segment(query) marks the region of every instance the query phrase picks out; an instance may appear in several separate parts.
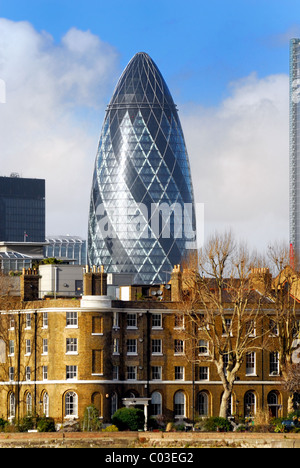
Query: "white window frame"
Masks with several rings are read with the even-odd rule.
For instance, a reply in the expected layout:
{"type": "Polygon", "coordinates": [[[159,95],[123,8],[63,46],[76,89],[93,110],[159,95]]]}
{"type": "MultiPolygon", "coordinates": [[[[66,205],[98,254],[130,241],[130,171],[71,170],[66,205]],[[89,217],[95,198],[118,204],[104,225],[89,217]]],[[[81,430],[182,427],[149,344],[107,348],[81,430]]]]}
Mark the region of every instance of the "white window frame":
{"type": "Polygon", "coordinates": [[[137,366],[127,366],[126,371],[126,380],[129,381],[136,381],[137,379],[137,366]]]}
{"type": "Polygon", "coordinates": [[[44,338],[43,341],[43,350],[42,355],[48,355],[48,339],[44,338]]]}
{"type": "Polygon", "coordinates": [[[78,312],[76,311],[67,311],[66,314],[66,328],[78,328],[78,312]]]}
{"type": "Polygon", "coordinates": [[[119,318],[119,312],[113,312],[113,327],[114,329],[118,329],[120,328],[119,323],[120,323],[119,318]]]}
{"type": "Polygon", "coordinates": [[[280,372],[279,371],[279,355],[278,351],[274,351],[269,353],[269,367],[270,367],[269,371],[269,375],[272,376],[278,376],[280,372]]]}
{"type": "Polygon", "coordinates": [[[30,339],[26,339],[25,342],[25,356],[30,356],[31,354],[31,341],[30,339]]]}
{"type": "Polygon", "coordinates": [[[180,391],[179,391],[175,393],[174,398],[174,413],[175,419],[181,419],[186,417],[186,396],[184,392],[180,391]],[[180,410],[180,414],[175,414],[178,413],[179,408],[180,410]],[[183,402],[181,399],[183,396],[183,402]],[[179,398],[180,396],[180,400],[179,402],[179,398]]]}
{"type": "Polygon", "coordinates": [[[255,376],[256,374],[256,353],[253,351],[246,354],[246,376],[255,376]]]}
{"type": "Polygon", "coordinates": [[[137,339],[127,339],[127,355],[130,356],[136,356],[137,354],[137,339]]]}
{"type": "Polygon", "coordinates": [[[119,380],[119,365],[114,365],[113,368],[113,375],[112,379],[116,381],[117,380],[119,380]]]}
{"type": "Polygon", "coordinates": [[[73,337],[68,337],[70,338],[66,338],[66,354],[69,355],[78,355],[78,339],[73,337]]]}
{"type": "Polygon", "coordinates": [[[120,354],[119,351],[119,338],[114,338],[113,341],[113,353],[111,354],[115,355],[119,355],[120,354]]]}
{"type": "Polygon", "coordinates": [[[74,392],[71,391],[66,393],[65,398],[65,417],[66,419],[71,418],[77,418],[78,416],[78,395],[74,392]],[[72,397],[72,402],[71,400],[72,397]]]}
{"type": "Polygon", "coordinates": [[[152,366],[151,369],[151,380],[154,381],[161,381],[162,379],[162,366],[152,366]]]}
{"type": "Polygon", "coordinates": [[[210,370],[209,366],[204,366],[200,365],[199,368],[199,380],[202,381],[209,381],[210,377],[209,376],[209,370],[210,370]],[[202,378],[201,375],[201,368],[202,370],[202,378]],[[204,379],[203,376],[206,375],[206,376],[204,379]],[[204,370],[205,368],[205,372],[204,370]]]}
{"type": "Polygon", "coordinates": [[[137,329],[137,313],[127,313],[126,321],[127,329],[137,329]]]}
{"type": "Polygon", "coordinates": [[[42,328],[44,329],[48,329],[48,312],[43,312],[43,324],[42,328]]]}
{"type": "Polygon", "coordinates": [[[42,375],[43,381],[47,381],[48,379],[48,366],[42,366],[42,375]]]}
{"type": "Polygon", "coordinates": [[[198,355],[201,356],[208,356],[209,354],[209,341],[203,339],[199,339],[201,340],[198,340],[198,355]],[[205,351],[200,351],[200,348],[204,349],[205,347],[205,351]]]}
{"type": "Polygon", "coordinates": [[[67,365],[66,368],[66,380],[78,380],[78,366],[74,365],[67,365]]]}
{"type": "Polygon", "coordinates": [[[14,351],[15,349],[14,344],[14,340],[9,340],[9,357],[13,357],[14,355],[14,351]]]}
{"type": "Polygon", "coordinates": [[[26,317],[25,328],[26,330],[30,330],[31,328],[31,315],[30,313],[26,313],[26,317]]]}
{"type": "Polygon", "coordinates": [[[153,313],[151,322],[152,320],[151,326],[152,324],[152,329],[156,329],[155,330],[159,329],[159,330],[163,329],[162,326],[162,314],[160,313],[153,313]]]}
{"type": "Polygon", "coordinates": [[[175,339],[174,342],[174,354],[175,356],[180,355],[184,355],[185,353],[185,344],[184,340],[180,339],[175,339]]]}
{"type": "Polygon", "coordinates": [[[43,414],[47,417],[49,417],[49,396],[47,392],[45,392],[43,396],[43,414]]]}
{"type": "Polygon", "coordinates": [[[25,369],[25,380],[27,381],[31,381],[31,370],[30,366],[26,366],[25,369]]]}
{"type": "Polygon", "coordinates": [[[9,369],[9,381],[12,382],[14,381],[15,372],[15,368],[12,366],[10,366],[9,369]]]}
{"type": "Polygon", "coordinates": [[[185,367],[183,366],[175,366],[174,371],[174,380],[179,381],[184,381],[185,379],[185,367]]]}
{"type": "Polygon", "coordinates": [[[151,354],[153,355],[157,355],[161,356],[163,355],[162,350],[162,341],[163,340],[154,338],[154,339],[151,340],[151,354]]]}

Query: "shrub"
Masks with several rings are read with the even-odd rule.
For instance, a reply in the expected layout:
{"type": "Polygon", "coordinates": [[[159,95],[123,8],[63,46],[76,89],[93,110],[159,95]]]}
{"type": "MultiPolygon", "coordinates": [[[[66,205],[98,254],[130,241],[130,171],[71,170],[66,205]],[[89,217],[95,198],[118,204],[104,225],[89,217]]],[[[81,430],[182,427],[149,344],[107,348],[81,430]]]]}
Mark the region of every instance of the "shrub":
{"type": "Polygon", "coordinates": [[[2,432],[6,429],[4,428],[10,423],[2,418],[0,418],[0,432],[2,432]]]}
{"type": "Polygon", "coordinates": [[[208,432],[215,432],[219,430],[222,431],[227,432],[231,430],[231,426],[229,421],[227,419],[220,417],[210,417],[204,421],[204,430],[208,432]]]}
{"type": "Polygon", "coordinates": [[[55,423],[53,418],[44,416],[38,421],[37,428],[39,432],[56,432],[55,423]]]}
{"type": "Polygon", "coordinates": [[[104,429],[102,429],[102,432],[118,432],[118,428],[114,425],[111,425],[109,426],[104,429]]]}
{"type": "Polygon", "coordinates": [[[135,408],[122,408],[118,410],[115,413],[112,418],[112,423],[121,431],[128,430],[132,431],[136,431],[144,428],[144,422],[145,420],[143,411],[139,409],[135,408]]]}
{"type": "Polygon", "coordinates": [[[31,415],[27,415],[21,419],[19,425],[19,431],[22,432],[27,432],[28,430],[32,430],[35,428],[36,424],[36,417],[31,415]]]}
{"type": "Polygon", "coordinates": [[[101,430],[102,424],[102,423],[99,418],[99,412],[97,408],[93,405],[89,405],[89,406],[85,408],[83,424],[83,430],[86,431],[97,431],[101,430]]]}

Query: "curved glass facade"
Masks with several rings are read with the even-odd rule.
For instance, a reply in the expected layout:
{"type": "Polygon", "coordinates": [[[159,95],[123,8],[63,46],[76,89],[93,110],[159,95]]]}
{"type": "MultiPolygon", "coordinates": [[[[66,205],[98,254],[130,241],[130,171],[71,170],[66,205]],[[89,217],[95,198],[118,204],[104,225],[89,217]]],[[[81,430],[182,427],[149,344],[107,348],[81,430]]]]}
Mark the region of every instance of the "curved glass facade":
{"type": "Polygon", "coordinates": [[[174,265],[180,263],[189,249],[195,248],[196,234],[196,225],[192,182],[187,152],[183,134],[176,107],[164,79],[152,59],[146,53],[138,53],[131,60],[120,78],[108,107],[101,134],[95,165],[91,195],[88,235],[88,260],[91,265],[104,265],[105,271],[112,273],[135,273],[135,283],[146,284],[165,282],[171,272],[174,265]]]}

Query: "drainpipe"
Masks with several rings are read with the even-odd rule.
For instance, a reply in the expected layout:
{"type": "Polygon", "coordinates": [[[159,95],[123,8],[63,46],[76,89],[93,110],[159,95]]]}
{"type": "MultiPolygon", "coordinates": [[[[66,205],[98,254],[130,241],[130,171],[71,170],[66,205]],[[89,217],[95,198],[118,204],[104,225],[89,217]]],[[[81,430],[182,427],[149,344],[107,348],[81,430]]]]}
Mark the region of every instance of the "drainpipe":
{"type": "Polygon", "coordinates": [[[150,337],[151,331],[151,317],[149,311],[150,310],[147,310],[146,315],[146,323],[147,331],[146,329],[147,343],[146,356],[146,360],[147,370],[146,368],[147,376],[147,380],[146,397],[149,398],[150,396],[150,369],[151,349],[151,341],[150,337]]]}
{"type": "Polygon", "coordinates": [[[18,315],[18,345],[17,366],[17,396],[16,400],[17,418],[17,423],[19,426],[20,418],[20,371],[21,351],[21,314],[19,310],[18,315]]]}
{"type": "Polygon", "coordinates": [[[37,312],[35,309],[34,316],[34,411],[36,415],[37,413],[37,408],[36,404],[37,398],[37,312]]]}
{"type": "Polygon", "coordinates": [[[57,285],[58,273],[58,269],[55,265],[54,270],[54,299],[56,299],[57,293],[57,285]]]}

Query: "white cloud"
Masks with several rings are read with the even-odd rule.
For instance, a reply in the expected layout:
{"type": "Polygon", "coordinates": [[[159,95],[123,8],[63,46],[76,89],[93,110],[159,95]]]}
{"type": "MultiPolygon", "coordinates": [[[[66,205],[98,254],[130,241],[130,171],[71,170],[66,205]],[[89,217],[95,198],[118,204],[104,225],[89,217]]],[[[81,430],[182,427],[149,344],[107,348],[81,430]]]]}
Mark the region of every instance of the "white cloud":
{"type": "MultiPolygon", "coordinates": [[[[120,73],[118,55],[115,49],[88,31],[70,29],[57,45],[47,32],[37,32],[29,22],[15,22],[0,18],[0,79],[5,81],[6,103],[0,105],[0,133],[1,175],[19,172],[25,177],[45,177],[47,188],[47,233],[86,235],[90,192],[93,168],[105,108],[120,73]]],[[[288,239],[288,175],[289,169],[288,146],[288,78],[285,74],[260,78],[254,74],[230,85],[230,96],[214,109],[180,104],[180,114],[190,157],[196,201],[205,203],[205,233],[231,226],[238,236],[261,248],[274,239],[288,239]]]]}
{"type": "Polygon", "coordinates": [[[14,22],[0,18],[0,78],[6,83],[6,103],[0,105],[0,133],[1,175],[8,175],[12,172],[19,172],[24,177],[45,178],[47,190],[47,232],[57,234],[71,233],[85,236],[87,231],[87,220],[91,182],[94,162],[108,91],[112,92],[113,86],[119,73],[118,69],[118,54],[112,46],[103,42],[89,31],[84,32],[73,28],[66,33],[60,43],[56,44],[51,36],[44,32],[39,33],[27,22],[14,22]]]}
{"type": "Polygon", "coordinates": [[[275,75],[260,79],[254,73],[250,76],[230,85],[230,98],[225,99],[218,107],[209,109],[199,107],[185,108],[181,118],[189,152],[196,200],[205,203],[205,235],[217,230],[231,228],[239,238],[248,241],[249,245],[262,249],[275,240],[288,240],[288,209],[289,189],[288,185],[289,167],[289,152],[288,75],[275,75]]]}

